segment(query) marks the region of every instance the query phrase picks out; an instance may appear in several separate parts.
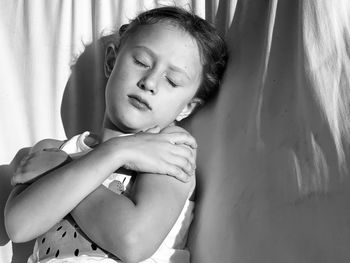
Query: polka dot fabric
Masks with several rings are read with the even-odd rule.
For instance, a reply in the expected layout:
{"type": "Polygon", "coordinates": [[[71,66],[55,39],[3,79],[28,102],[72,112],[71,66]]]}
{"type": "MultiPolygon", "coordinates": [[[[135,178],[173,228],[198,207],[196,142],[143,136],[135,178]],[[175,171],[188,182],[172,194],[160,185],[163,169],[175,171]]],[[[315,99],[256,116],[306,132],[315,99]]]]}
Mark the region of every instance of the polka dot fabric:
{"type": "Polygon", "coordinates": [[[95,243],[91,242],[87,236],[81,231],[70,216],[68,216],[53,227],[46,233],[37,239],[37,243],[39,254],[40,261],[45,261],[45,259],[50,259],[54,258],[59,259],[70,257],[73,255],[77,257],[83,255],[89,256],[108,257],[115,257],[99,248],[95,243]]]}
{"type": "MultiPolygon", "coordinates": [[[[71,216],[68,216],[43,235],[37,238],[33,253],[29,258],[27,263],[86,263],[90,262],[109,263],[123,262],[111,254],[101,249],[88,238],[78,227],[71,216]]],[[[188,199],[185,204],[184,207],[175,224],[156,252],[149,258],[139,263],[169,262],[186,263],[190,263],[190,254],[186,246],[187,235],[193,216],[194,203],[188,199]]],[[[134,182],[136,173],[125,169],[121,169],[111,175],[102,183],[105,187],[117,194],[121,194],[126,196],[130,195],[132,186],[134,182]]],[[[89,131],[74,137],[65,143],[61,149],[67,152],[72,159],[78,158],[92,149],[84,143],[86,138],[89,135],[89,131]]],[[[191,196],[195,186],[188,195],[191,196]]]]}

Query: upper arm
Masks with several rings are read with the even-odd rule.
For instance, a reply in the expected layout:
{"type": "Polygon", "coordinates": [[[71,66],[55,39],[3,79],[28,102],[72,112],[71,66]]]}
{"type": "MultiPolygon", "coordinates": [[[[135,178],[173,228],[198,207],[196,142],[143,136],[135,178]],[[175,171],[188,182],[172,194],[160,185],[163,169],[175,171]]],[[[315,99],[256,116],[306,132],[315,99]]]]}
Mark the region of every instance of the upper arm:
{"type": "Polygon", "coordinates": [[[102,247],[124,260],[127,258],[137,261],[150,257],[160,245],[173,226],[180,214],[189,195],[195,184],[195,178],[192,176],[190,182],[184,183],[168,176],[152,174],[141,174],[137,176],[132,189],[130,199],[116,194],[102,186],[97,189],[81,202],[73,212],[73,216],[84,232],[93,240],[102,247]]]}
{"type": "Polygon", "coordinates": [[[189,197],[190,191],[194,187],[195,179],[193,176],[188,183],[184,183],[172,177],[155,174],[140,174],[136,179],[132,191],[131,198],[134,202],[142,219],[139,226],[139,230],[144,238],[150,238],[154,243],[154,245],[158,247],[171,229],[182,210],[186,201],[189,197]]]}

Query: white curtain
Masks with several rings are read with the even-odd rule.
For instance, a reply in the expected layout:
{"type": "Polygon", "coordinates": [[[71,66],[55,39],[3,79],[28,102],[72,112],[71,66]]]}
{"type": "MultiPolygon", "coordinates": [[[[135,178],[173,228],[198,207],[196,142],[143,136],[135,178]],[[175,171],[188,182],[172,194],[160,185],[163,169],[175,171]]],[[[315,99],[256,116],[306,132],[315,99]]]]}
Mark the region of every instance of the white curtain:
{"type": "MultiPolygon", "coordinates": [[[[173,3],[193,10],[197,14],[214,23],[227,41],[230,51],[230,61],[218,99],[185,124],[199,142],[197,207],[189,241],[193,262],[347,262],[350,258],[350,199],[348,142],[350,138],[349,106],[349,36],[350,1],[344,0],[331,1],[275,0],[226,0],[206,1],[70,0],[0,0],[0,135],[0,206],[2,211],[10,188],[8,164],[20,148],[27,147],[44,138],[64,138],[84,129],[94,130],[100,123],[103,110],[103,79],[101,75],[101,49],[98,39],[113,32],[142,10],[173,3]]],[[[30,252],[32,244],[10,244],[0,219],[0,262],[22,262],[30,252]]]]}

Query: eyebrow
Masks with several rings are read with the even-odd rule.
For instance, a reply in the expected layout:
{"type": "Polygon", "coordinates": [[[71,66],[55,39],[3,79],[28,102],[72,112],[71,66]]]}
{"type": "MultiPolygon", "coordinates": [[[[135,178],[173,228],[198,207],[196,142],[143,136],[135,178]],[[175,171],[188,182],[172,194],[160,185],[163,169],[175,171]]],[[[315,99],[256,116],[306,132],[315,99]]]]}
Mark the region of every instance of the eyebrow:
{"type": "MultiPolygon", "coordinates": [[[[191,80],[189,76],[185,70],[179,67],[174,65],[170,65],[169,69],[172,71],[174,71],[182,74],[189,80],[191,80]]],[[[157,56],[157,54],[152,50],[145,46],[136,45],[138,46],[133,47],[137,49],[142,49],[152,56],[154,58],[158,57],[157,56]]]]}

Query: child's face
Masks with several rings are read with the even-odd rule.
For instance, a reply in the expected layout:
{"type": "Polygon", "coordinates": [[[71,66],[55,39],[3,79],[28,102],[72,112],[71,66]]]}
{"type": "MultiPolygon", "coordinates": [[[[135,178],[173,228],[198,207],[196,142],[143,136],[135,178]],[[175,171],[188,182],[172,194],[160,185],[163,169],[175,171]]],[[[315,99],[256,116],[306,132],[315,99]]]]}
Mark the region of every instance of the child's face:
{"type": "Polygon", "coordinates": [[[142,26],[135,32],[130,34],[118,51],[115,63],[106,87],[106,117],[120,130],[124,132],[138,132],[158,125],[161,128],[167,126],[179,116],[185,116],[190,113],[194,105],[193,98],[201,82],[202,67],[199,50],[195,40],[186,32],[169,24],[163,23],[159,23],[151,25],[142,26]]]}

